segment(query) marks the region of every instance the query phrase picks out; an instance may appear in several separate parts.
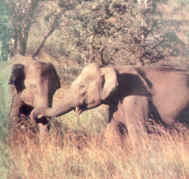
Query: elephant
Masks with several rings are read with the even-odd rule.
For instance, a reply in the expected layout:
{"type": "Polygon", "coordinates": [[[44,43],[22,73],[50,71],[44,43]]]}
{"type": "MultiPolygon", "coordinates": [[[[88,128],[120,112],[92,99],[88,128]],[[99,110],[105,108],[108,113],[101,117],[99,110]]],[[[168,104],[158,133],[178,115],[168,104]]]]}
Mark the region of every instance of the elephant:
{"type": "MultiPolygon", "coordinates": [[[[9,84],[14,88],[15,94],[13,94],[13,98],[15,98],[13,108],[17,108],[14,111],[14,115],[19,119],[24,117],[26,120],[29,116],[33,108],[44,107],[50,107],[52,104],[52,99],[54,92],[55,94],[56,89],[60,88],[60,80],[58,75],[54,67],[51,63],[46,63],[35,60],[29,56],[25,56],[17,55],[13,60],[13,64],[11,64],[11,73],[9,79],[9,84]]],[[[46,130],[47,122],[44,118],[39,121],[39,128],[40,132],[46,130]]]]}
{"type": "Polygon", "coordinates": [[[155,116],[154,118],[158,120],[167,127],[173,128],[177,128],[177,122],[185,122],[186,125],[189,118],[189,108],[187,108],[189,103],[189,73],[184,69],[171,66],[165,66],[161,65],[157,66],[125,66],[113,65],[101,66],[95,63],[91,63],[86,66],[79,75],[66,90],[59,88],[53,97],[53,102],[52,107],[44,108],[35,108],[31,114],[31,118],[36,119],[44,116],[47,117],[53,117],[62,115],[74,109],[79,112],[82,112],[89,109],[94,108],[102,104],[107,104],[109,107],[109,122],[104,132],[105,139],[112,145],[116,144],[123,145],[125,137],[128,134],[131,138],[136,139],[144,130],[146,134],[146,129],[144,123],[149,120],[151,115],[155,116]],[[63,93],[62,97],[57,97],[61,90],[63,93]]]}

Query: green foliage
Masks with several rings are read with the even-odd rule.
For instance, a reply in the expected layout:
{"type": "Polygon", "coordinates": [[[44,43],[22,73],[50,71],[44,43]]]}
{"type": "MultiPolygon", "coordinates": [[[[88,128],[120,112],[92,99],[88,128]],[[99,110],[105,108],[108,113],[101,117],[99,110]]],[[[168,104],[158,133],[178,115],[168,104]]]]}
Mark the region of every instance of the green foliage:
{"type": "Polygon", "coordinates": [[[1,140],[0,141],[0,178],[3,179],[7,179],[8,169],[9,165],[8,160],[8,148],[6,144],[1,140]]]}
{"type": "Polygon", "coordinates": [[[102,59],[104,63],[133,64],[142,63],[142,64],[158,62],[158,61],[171,56],[178,56],[186,49],[185,44],[180,41],[175,42],[167,38],[168,33],[174,33],[177,39],[178,25],[173,26],[167,24],[171,21],[161,17],[165,12],[161,11],[161,4],[168,5],[173,1],[169,0],[164,3],[160,0],[156,1],[149,1],[146,7],[138,5],[135,0],[92,0],[94,1],[84,0],[73,1],[61,0],[52,1],[50,0],[41,0],[39,1],[33,0],[22,3],[24,0],[7,0],[9,9],[11,13],[10,20],[11,27],[14,35],[12,44],[10,51],[14,54],[18,52],[24,55],[27,53],[37,56],[42,48],[46,50],[51,55],[58,58],[65,58],[68,60],[74,60],[81,64],[88,63],[92,61],[102,59]]]}
{"type": "Polygon", "coordinates": [[[6,143],[6,141],[8,133],[8,115],[10,108],[10,102],[8,92],[8,78],[9,74],[8,65],[5,63],[0,63],[0,72],[1,70],[0,77],[0,178],[5,179],[3,178],[7,178],[6,175],[8,171],[8,147],[6,143]]]}
{"type": "MultiPolygon", "coordinates": [[[[157,62],[165,58],[173,55],[172,53],[175,49],[175,42],[169,40],[166,35],[168,32],[175,33],[175,29],[169,27],[166,23],[164,19],[162,19],[162,12],[158,9],[159,1],[154,1],[146,7],[141,7],[132,0],[127,1],[119,0],[116,1],[112,0],[104,0],[86,1],[82,0],[78,1],[67,1],[59,0],[57,4],[54,3],[55,8],[50,9],[48,3],[43,4],[44,13],[42,12],[33,27],[33,34],[30,35],[29,46],[33,48],[43,39],[43,34],[48,32],[44,27],[53,23],[48,23],[53,20],[52,14],[60,14],[58,24],[50,38],[46,42],[44,46],[46,50],[53,56],[76,60],[79,63],[87,63],[94,60],[103,59],[104,63],[135,64],[139,62],[143,64],[157,62]],[[36,27],[40,27],[40,32],[36,27]]],[[[183,49],[184,44],[181,45],[183,49]]]]}
{"type": "Polygon", "coordinates": [[[4,138],[5,137],[7,133],[8,119],[8,115],[10,108],[10,97],[8,93],[9,89],[8,88],[8,77],[9,71],[7,66],[8,65],[4,63],[0,63],[0,67],[1,71],[0,76],[0,108],[0,140],[4,138]]]}
{"type": "Polygon", "coordinates": [[[8,19],[9,18],[8,9],[5,2],[4,1],[0,1],[0,60],[6,61],[8,58],[8,47],[9,49],[8,45],[10,38],[9,30],[8,19]]]}
{"type": "Polygon", "coordinates": [[[181,4],[185,5],[189,3],[189,0],[177,0],[175,1],[179,4],[181,4]]]}

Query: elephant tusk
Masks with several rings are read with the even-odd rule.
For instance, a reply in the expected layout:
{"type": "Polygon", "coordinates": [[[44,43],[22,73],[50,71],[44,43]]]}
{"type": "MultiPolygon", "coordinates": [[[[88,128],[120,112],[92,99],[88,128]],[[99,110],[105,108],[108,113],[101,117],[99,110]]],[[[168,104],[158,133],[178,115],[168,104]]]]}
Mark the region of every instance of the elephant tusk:
{"type": "Polygon", "coordinates": [[[40,113],[37,117],[38,119],[39,117],[39,119],[43,117],[42,113],[41,115],[40,113]]]}
{"type": "Polygon", "coordinates": [[[78,107],[80,106],[76,106],[74,110],[79,116],[82,112],[82,110],[78,107]]]}

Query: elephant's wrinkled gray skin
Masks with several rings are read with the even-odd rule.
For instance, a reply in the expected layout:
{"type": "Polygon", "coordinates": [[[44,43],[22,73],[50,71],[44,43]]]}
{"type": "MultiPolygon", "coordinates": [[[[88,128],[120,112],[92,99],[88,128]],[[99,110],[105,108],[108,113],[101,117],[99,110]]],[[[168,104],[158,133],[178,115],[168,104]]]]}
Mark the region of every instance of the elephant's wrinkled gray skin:
{"type": "MultiPolygon", "coordinates": [[[[9,80],[9,84],[14,86],[16,90],[16,100],[20,100],[20,106],[17,107],[17,114],[18,118],[24,115],[29,117],[30,112],[33,108],[50,107],[52,104],[52,97],[56,89],[60,88],[60,81],[55,69],[52,64],[38,61],[32,59],[32,57],[28,56],[26,57],[18,55],[19,56],[16,56],[14,60],[14,64],[11,65],[11,74],[9,80]]],[[[42,126],[42,123],[38,125],[42,126]]],[[[18,101],[15,102],[18,103],[18,101]]],[[[44,121],[39,121],[42,122],[44,121]]]]}
{"type": "MultiPolygon", "coordinates": [[[[92,63],[85,67],[81,73],[65,92],[62,98],[59,97],[58,101],[54,102],[54,98],[58,98],[55,93],[53,100],[53,106],[49,108],[35,108],[30,116],[34,119],[43,116],[51,117],[54,116],[59,116],[64,114],[75,108],[81,111],[96,107],[101,104],[109,104],[109,110],[110,122],[105,132],[105,137],[107,136],[109,143],[117,143],[122,144],[126,132],[128,132],[130,136],[137,136],[138,130],[144,130],[143,126],[144,121],[149,119],[149,114],[152,114],[160,118],[164,125],[171,126],[171,127],[175,125],[176,121],[180,121],[189,119],[189,112],[186,111],[189,103],[189,75],[185,70],[175,69],[172,67],[144,67],[114,66],[100,67],[96,64],[92,63]]],[[[63,90],[62,87],[56,91],[63,90]]]]}

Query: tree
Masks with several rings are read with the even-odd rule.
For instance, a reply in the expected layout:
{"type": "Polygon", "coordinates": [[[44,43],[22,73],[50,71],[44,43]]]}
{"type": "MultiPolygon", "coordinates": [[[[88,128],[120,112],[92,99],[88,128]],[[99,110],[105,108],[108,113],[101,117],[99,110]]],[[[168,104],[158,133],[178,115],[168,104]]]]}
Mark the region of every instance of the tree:
{"type": "Polygon", "coordinates": [[[56,57],[64,56],[67,58],[76,60],[80,63],[86,62],[90,55],[91,47],[96,54],[100,53],[100,57],[103,58],[104,63],[113,63],[134,64],[139,63],[143,64],[156,62],[170,55],[175,55],[176,41],[170,42],[169,34],[172,30],[168,29],[161,17],[161,14],[157,7],[157,3],[161,3],[161,0],[153,1],[149,0],[140,2],[146,2],[147,6],[139,5],[137,0],[83,0],[12,0],[6,0],[10,13],[10,19],[12,32],[13,45],[12,50],[13,54],[18,53],[25,55],[29,46],[28,51],[32,52],[33,56],[37,56],[42,48],[46,48],[50,54],[56,57]],[[37,29],[40,25],[40,30],[37,29]]]}
{"type": "Polygon", "coordinates": [[[122,0],[105,0],[85,1],[87,0],[73,1],[59,0],[59,5],[65,9],[69,9],[69,11],[65,12],[61,23],[61,28],[59,32],[57,41],[59,45],[56,42],[56,47],[55,52],[58,48],[62,55],[68,56],[72,59],[77,59],[79,62],[88,60],[90,55],[89,54],[90,49],[93,48],[93,52],[97,54],[100,53],[100,56],[104,58],[104,63],[111,63],[134,64],[138,63],[143,64],[156,62],[174,54],[175,48],[175,41],[174,43],[170,41],[166,34],[170,31],[161,18],[161,14],[156,5],[161,1],[148,1],[148,6],[139,6],[136,0],[131,0],[126,1],[122,0]]]}
{"type": "MultiPolygon", "coordinates": [[[[6,0],[6,2],[10,12],[10,22],[11,26],[13,43],[12,52],[13,54],[18,53],[25,55],[27,51],[28,41],[30,33],[31,33],[32,25],[36,23],[41,11],[43,8],[44,3],[46,3],[51,0],[6,0]]],[[[49,17],[54,18],[54,19],[50,26],[49,31],[44,37],[44,39],[47,39],[53,32],[56,28],[58,16],[61,14],[58,15],[54,13],[55,14],[50,14],[49,17]]],[[[46,40],[43,40],[42,43],[39,48],[42,48],[46,40]]],[[[36,50],[39,51],[39,49],[36,50]]],[[[35,56],[37,52],[36,51],[35,56]]]]}
{"type": "Polygon", "coordinates": [[[10,14],[10,18],[12,33],[12,38],[14,42],[13,47],[13,53],[17,53],[18,52],[23,55],[25,55],[27,47],[28,38],[31,28],[32,24],[35,23],[36,18],[38,13],[37,12],[39,6],[38,6],[41,1],[42,0],[6,0],[7,5],[9,9],[10,14]]]}
{"type": "Polygon", "coordinates": [[[39,16],[43,15],[41,12],[41,8],[42,10],[46,4],[47,6],[51,3],[55,4],[58,2],[60,6],[55,8],[43,17],[46,24],[46,28],[48,29],[41,42],[39,46],[34,53],[33,56],[37,56],[44,45],[46,41],[58,27],[60,22],[59,22],[61,17],[64,12],[64,11],[69,10],[69,6],[72,5],[72,1],[70,4],[69,0],[67,4],[66,0],[62,5],[60,1],[45,0],[6,0],[6,2],[10,12],[10,18],[12,34],[13,43],[12,52],[13,55],[17,53],[24,55],[26,55],[28,45],[28,41],[30,33],[32,33],[32,27],[33,25],[38,23],[39,16]]]}
{"type": "MultiPolygon", "coordinates": [[[[75,51],[72,50],[72,54],[78,51],[82,56],[82,58],[88,59],[88,52],[91,46],[98,53],[104,53],[100,55],[110,63],[128,63],[133,64],[140,63],[144,64],[146,61],[151,63],[159,60],[165,57],[164,51],[161,45],[165,40],[163,35],[165,32],[161,26],[161,17],[156,7],[156,3],[149,3],[147,7],[141,7],[133,0],[126,1],[122,0],[112,1],[114,0],[104,0],[103,2],[98,0],[94,1],[88,1],[80,0],[78,4],[74,3],[77,8],[71,9],[69,15],[65,14],[65,16],[69,21],[69,27],[65,27],[64,31],[67,31],[63,34],[69,33],[69,35],[72,39],[73,46],[75,51]],[[102,52],[101,49],[105,49],[102,52]]],[[[69,51],[69,49],[67,48],[64,50],[69,51]]],[[[79,54],[75,55],[79,57],[79,54]]]]}

